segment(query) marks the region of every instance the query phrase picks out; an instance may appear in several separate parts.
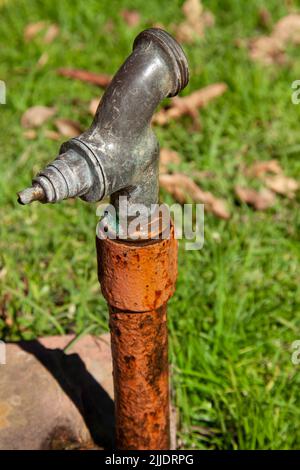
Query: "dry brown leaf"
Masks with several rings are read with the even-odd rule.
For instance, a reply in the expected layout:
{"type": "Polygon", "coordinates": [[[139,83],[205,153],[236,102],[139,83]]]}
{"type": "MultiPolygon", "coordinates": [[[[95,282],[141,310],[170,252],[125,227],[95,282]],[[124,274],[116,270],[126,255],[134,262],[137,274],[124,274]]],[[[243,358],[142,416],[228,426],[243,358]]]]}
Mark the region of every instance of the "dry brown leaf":
{"type": "Polygon", "coordinates": [[[59,75],[73,79],[77,79],[86,82],[94,84],[104,88],[108,86],[111,81],[112,77],[110,75],[91,72],[81,69],[76,69],[62,68],[57,71],[59,75]]]}
{"type": "Polygon", "coordinates": [[[203,191],[191,178],[186,175],[179,173],[172,174],[163,174],[159,176],[160,185],[171,194],[176,200],[182,204],[186,202],[190,199],[197,203],[203,203],[208,211],[212,212],[217,216],[224,219],[229,219],[230,215],[223,200],[216,198],[212,193],[203,191]]]}
{"type": "Polygon", "coordinates": [[[249,188],[245,188],[240,186],[236,186],[235,191],[237,195],[241,201],[252,206],[257,210],[265,210],[274,205],[275,201],[275,196],[273,192],[265,188],[259,191],[249,188]]]}
{"type": "Polygon", "coordinates": [[[57,141],[61,140],[61,134],[55,131],[47,129],[44,133],[45,137],[51,140],[57,141]]]}
{"type": "Polygon", "coordinates": [[[89,105],[89,111],[92,116],[94,116],[97,110],[100,103],[101,99],[97,98],[93,98],[95,99],[92,99],[89,105]]]}
{"type": "Polygon", "coordinates": [[[198,109],[199,109],[205,106],[212,100],[222,95],[227,89],[227,85],[221,82],[209,85],[184,97],[176,97],[171,100],[170,108],[161,110],[154,115],[153,122],[162,125],[167,124],[170,120],[179,118],[183,115],[190,115],[196,122],[198,119],[198,109]]]}
{"type": "Polygon", "coordinates": [[[182,6],[182,10],[187,20],[191,22],[191,23],[195,22],[197,18],[201,16],[203,13],[203,8],[202,4],[200,0],[186,0],[182,6]]]}
{"type": "Polygon", "coordinates": [[[28,129],[28,130],[23,132],[23,135],[26,139],[31,140],[35,140],[37,136],[37,132],[33,129],[28,129]]]}
{"type": "Polygon", "coordinates": [[[179,164],[181,160],[180,156],[176,151],[169,149],[165,148],[161,148],[160,151],[160,173],[167,173],[169,165],[173,165],[171,164],[177,165],[179,164]]]}
{"type": "Polygon", "coordinates": [[[30,41],[41,31],[46,28],[46,24],[48,24],[44,21],[40,21],[38,22],[29,24],[25,27],[24,32],[24,38],[26,41],[30,41]]]}
{"type": "Polygon", "coordinates": [[[274,192],[290,198],[295,198],[295,193],[299,188],[299,183],[295,179],[288,177],[284,175],[283,170],[279,162],[275,160],[256,162],[248,168],[246,169],[245,173],[247,176],[260,178],[265,184],[268,188],[274,192]]]}
{"type": "Polygon", "coordinates": [[[129,10],[125,9],[121,11],[121,15],[124,20],[128,26],[133,27],[135,27],[139,25],[141,17],[139,12],[135,10],[129,10]]]}
{"type": "Polygon", "coordinates": [[[44,52],[40,57],[37,63],[37,64],[40,68],[44,67],[47,63],[49,59],[49,56],[47,52],[44,52]]]}
{"type": "Polygon", "coordinates": [[[267,8],[263,7],[259,10],[258,15],[259,13],[259,20],[261,25],[265,28],[270,28],[270,27],[272,23],[272,18],[271,14],[267,8]]]}
{"type": "Polygon", "coordinates": [[[285,64],[287,59],[285,54],[284,49],[280,41],[272,37],[264,36],[250,41],[249,45],[250,51],[250,56],[252,60],[260,62],[266,65],[278,64],[281,65],[285,64]]]}
{"type": "Polygon", "coordinates": [[[47,29],[47,30],[44,36],[43,41],[46,44],[50,44],[58,35],[60,31],[60,30],[57,24],[51,24],[47,29]]]}
{"type": "Polygon", "coordinates": [[[70,138],[78,136],[82,131],[81,127],[79,123],[70,119],[60,118],[55,120],[55,125],[57,128],[60,134],[66,137],[70,137],[70,138]]]}
{"type": "Polygon", "coordinates": [[[40,106],[35,106],[30,108],[23,114],[23,115],[21,119],[21,124],[23,128],[39,127],[43,124],[49,119],[56,113],[56,108],[52,107],[40,106]]]}
{"type": "Polygon", "coordinates": [[[299,183],[294,179],[286,176],[282,174],[277,174],[279,175],[269,176],[264,179],[264,181],[267,187],[276,193],[286,196],[291,199],[295,197],[295,193],[299,188],[299,183]]]}
{"type": "Polygon", "coordinates": [[[204,35],[205,28],[212,26],[214,23],[214,17],[212,13],[208,11],[204,10],[202,4],[200,0],[186,0],[182,8],[183,12],[185,16],[185,20],[179,24],[176,28],[176,37],[179,42],[188,43],[193,43],[197,37],[203,37],[204,35]]]}
{"type": "Polygon", "coordinates": [[[277,160],[273,159],[274,160],[264,161],[260,161],[254,162],[251,166],[246,169],[245,173],[247,176],[260,178],[266,174],[266,173],[281,174],[283,173],[283,170],[280,164],[277,160]]]}
{"type": "Polygon", "coordinates": [[[296,44],[300,44],[300,14],[294,13],[295,14],[290,14],[284,17],[277,22],[274,28],[272,36],[282,41],[283,44],[287,44],[289,42],[296,44]]]}
{"type": "Polygon", "coordinates": [[[249,41],[250,56],[253,60],[257,60],[266,65],[275,64],[283,64],[287,62],[287,58],[285,52],[287,46],[290,42],[295,45],[300,44],[300,14],[294,13],[284,17],[276,23],[271,34],[267,36],[263,36],[249,41]]]}
{"type": "Polygon", "coordinates": [[[172,174],[161,174],[159,177],[159,182],[161,187],[163,188],[173,196],[175,200],[181,204],[184,204],[187,200],[189,195],[183,183],[185,183],[184,179],[185,175],[172,174]]]}

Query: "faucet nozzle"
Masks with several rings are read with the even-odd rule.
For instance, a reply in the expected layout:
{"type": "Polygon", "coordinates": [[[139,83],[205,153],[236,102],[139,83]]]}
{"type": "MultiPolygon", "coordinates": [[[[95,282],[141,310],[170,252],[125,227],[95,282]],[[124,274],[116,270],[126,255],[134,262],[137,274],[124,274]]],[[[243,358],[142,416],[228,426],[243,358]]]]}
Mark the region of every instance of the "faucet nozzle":
{"type": "Polygon", "coordinates": [[[31,187],[27,188],[23,190],[18,193],[18,202],[23,205],[25,205],[29,204],[34,201],[38,201],[43,202],[45,199],[45,194],[43,189],[40,185],[36,184],[31,187]]]}

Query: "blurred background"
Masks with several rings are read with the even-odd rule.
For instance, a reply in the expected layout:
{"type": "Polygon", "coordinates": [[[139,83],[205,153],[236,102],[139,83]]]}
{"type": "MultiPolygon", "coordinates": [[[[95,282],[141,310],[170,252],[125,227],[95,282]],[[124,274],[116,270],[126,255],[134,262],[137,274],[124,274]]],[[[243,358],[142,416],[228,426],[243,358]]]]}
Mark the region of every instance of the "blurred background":
{"type": "Polygon", "coordinates": [[[59,0],[0,0],[0,78],[6,85],[6,104],[0,105],[1,151],[0,199],[1,203],[0,276],[0,338],[9,341],[68,333],[97,335],[108,330],[106,304],[100,293],[97,279],[95,249],[96,205],[69,200],[55,206],[36,204],[24,207],[18,206],[16,193],[29,185],[36,172],[56,156],[61,143],[90,125],[95,108],[106,84],[131,51],[133,40],[140,30],[153,26],[163,27],[182,43],[190,64],[190,82],[179,100],[167,100],[155,117],[154,124],[162,149],[161,180],[161,201],[205,202],[205,245],[201,251],[184,251],[184,242],[180,243],[178,284],[176,293],[169,304],[170,352],[172,380],[172,398],[178,412],[178,442],[180,448],[211,449],[297,449],[300,443],[300,366],[292,363],[292,343],[300,338],[299,171],[300,167],[299,106],[292,103],[292,83],[300,77],[300,2],[289,0],[279,1],[199,0],[150,0],[59,0]],[[83,77],[78,70],[87,72],[83,77]]]}

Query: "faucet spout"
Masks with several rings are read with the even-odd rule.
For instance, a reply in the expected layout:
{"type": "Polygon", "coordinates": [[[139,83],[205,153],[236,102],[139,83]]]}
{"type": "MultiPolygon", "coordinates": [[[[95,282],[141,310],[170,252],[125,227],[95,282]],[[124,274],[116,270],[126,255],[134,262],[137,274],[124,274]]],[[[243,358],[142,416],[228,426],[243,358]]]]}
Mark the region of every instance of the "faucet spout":
{"type": "Polygon", "coordinates": [[[98,201],[109,195],[117,207],[116,198],[121,195],[126,195],[129,204],[141,203],[148,207],[158,201],[158,173],[159,145],[151,127],[151,119],[158,104],[166,97],[174,96],[188,84],[188,64],[183,51],[177,42],[166,32],[160,29],[151,28],[140,33],[134,41],[133,51],[119,70],[108,87],[99,105],[91,127],[81,135],[64,143],[60,149],[59,156],[33,179],[33,187],[19,193],[19,203],[26,204],[36,200],[43,202],[55,202],[72,197],[78,197],[89,202],[98,201]]]}
{"type": "Polygon", "coordinates": [[[43,202],[46,198],[43,188],[40,185],[36,184],[32,186],[32,187],[24,189],[25,190],[19,192],[18,195],[18,202],[23,205],[26,205],[34,201],[39,201],[43,202]]]}

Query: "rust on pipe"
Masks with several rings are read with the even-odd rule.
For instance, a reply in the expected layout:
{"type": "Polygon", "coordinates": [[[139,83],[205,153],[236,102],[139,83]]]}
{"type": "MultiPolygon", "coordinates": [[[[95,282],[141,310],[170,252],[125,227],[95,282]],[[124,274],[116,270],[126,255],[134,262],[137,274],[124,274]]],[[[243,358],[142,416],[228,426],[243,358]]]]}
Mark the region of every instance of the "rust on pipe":
{"type": "Polygon", "coordinates": [[[167,301],[174,292],[177,273],[177,242],[174,238],[174,231],[172,227],[170,239],[141,243],[126,242],[108,239],[104,240],[97,239],[98,273],[103,294],[109,304],[114,383],[116,427],[116,448],[128,450],[164,450],[170,448],[169,407],[168,341],[167,336],[167,301]]]}
{"type": "Polygon", "coordinates": [[[161,450],[170,448],[169,411],[168,349],[166,310],[165,305],[156,310],[140,313],[117,312],[110,308],[110,325],[113,363],[116,427],[116,445],[117,449],[134,450],[161,450]]]}

